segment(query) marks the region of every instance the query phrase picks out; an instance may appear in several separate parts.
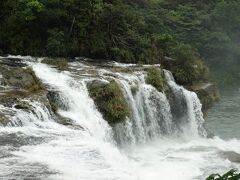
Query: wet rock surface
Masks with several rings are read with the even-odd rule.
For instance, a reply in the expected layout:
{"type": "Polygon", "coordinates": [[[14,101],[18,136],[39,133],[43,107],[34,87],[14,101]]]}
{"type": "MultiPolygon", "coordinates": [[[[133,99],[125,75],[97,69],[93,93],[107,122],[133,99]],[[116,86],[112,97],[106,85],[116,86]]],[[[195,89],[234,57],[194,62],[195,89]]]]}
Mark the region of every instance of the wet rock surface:
{"type": "Polygon", "coordinates": [[[68,104],[67,103],[67,98],[64,97],[60,92],[56,91],[48,91],[47,94],[47,98],[51,106],[53,111],[55,112],[59,109],[67,111],[69,108],[68,104]]]}
{"type": "Polygon", "coordinates": [[[200,83],[193,85],[187,88],[190,90],[196,92],[202,104],[202,110],[205,115],[208,111],[208,110],[212,108],[215,103],[219,100],[219,92],[216,85],[208,82],[204,83],[200,83]]]}
{"type": "Polygon", "coordinates": [[[26,63],[24,63],[22,59],[14,58],[0,58],[0,106],[3,108],[0,108],[0,124],[4,126],[11,124],[11,117],[13,117],[17,110],[20,110],[28,112],[32,112],[32,107],[30,103],[34,101],[39,102],[43,104],[47,107],[50,107],[46,96],[46,92],[43,86],[40,81],[36,76],[32,69],[28,67],[26,63]]]}
{"type": "Polygon", "coordinates": [[[13,58],[7,57],[9,58],[0,58],[0,65],[5,65],[11,67],[26,67],[27,65],[26,63],[22,62],[22,59],[18,58],[13,58]]]}

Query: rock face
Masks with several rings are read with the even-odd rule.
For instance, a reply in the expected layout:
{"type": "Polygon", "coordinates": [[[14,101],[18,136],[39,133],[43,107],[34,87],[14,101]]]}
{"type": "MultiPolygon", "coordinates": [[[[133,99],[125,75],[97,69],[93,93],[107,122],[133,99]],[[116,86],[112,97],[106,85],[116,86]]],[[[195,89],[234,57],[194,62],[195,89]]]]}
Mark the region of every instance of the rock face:
{"type": "MultiPolygon", "coordinates": [[[[21,59],[15,58],[1,58],[0,61],[0,126],[4,126],[11,125],[11,119],[14,115],[15,111],[19,110],[27,112],[34,112],[31,102],[38,102],[47,108],[56,122],[75,128],[82,128],[75,125],[70,119],[61,116],[57,113],[57,109],[66,110],[70,107],[67,106],[66,99],[59,92],[53,91],[48,91],[36,76],[33,70],[26,65],[21,59]],[[3,107],[1,111],[1,106],[3,107]]],[[[67,68],[67,62],[59,62],[60,60],[53,62],[53,60],[49,60],[49,61],[58,64],[51,64],[57,67],[61,70],[67,68]]]]}
{"type": "Polygon", "coordinates": [[[36,91],[42,89],[42,87],[40,82],[32,70],[33,69],[28,68],[14,67],[0,66],[0,70],[3,78],[2,84],[5,85],[9,86],[15,89],[17,89],[29,91],[36,91]]]}
{"type": "Polygon", "coordinates": [[[178,95],[175,91],[174,93],[174,89],[169,88],[166,92],[169,103],[171,107],[171,111],[174,119],[177,125],[180,125],[180,123],[186,120],[187,108],[187,104],[186,99],[185,99],[182,91],[178,92],[180,93],[178,95]]]}
{"type": "Polygon", "coordinates": [[[0,63],[1,65],[5,65],[11,67],[26,67],[27,65],[26,63],[22,62],[22,60],[18,58],[11,58],[7,57],[9,58],[2,58],[0,59],[0,63]]]}
{"type": "Polygon", "coordinates": [[[68,67],[68,63],[67,59],[61,58],[55,58],[53,59],[47,58],[43,60],[42,63],[48,64],[53,66],[59,69],[60,70],[66,70],[68,67]]]}
{"type": "Polygon", "coordinates": [[[207,112],[214,104],[216,102],[219,100],[219,93],[216,85],[215,85],[211,83],[200,83],[193,85],[187,88],[190,89],[192,91],[196,92],[203,106],[202,109],[203,113],[206,115],[207,112]]]}
{"type": "Polygon", "coordinates": [[[201,61],[197,60],[190,62],[189,63],[185,65],[180,64],[175,60],[170,58],[166,58],[163,62],[163,67],[171,71],[172,72],[177,83],[178,84],[182,85],[188,90],[196,92],[203,106],[202,110],[205,115],[206,115],[207,111],[214,105],[214,103],[218,101],[219,97],[219,93],[216,85],[212,84],[209,79],[209,71],[206,65],[201,61]]]}
{"type": "Polygon", "coordinates": [[[39,80],[36,76],[32,69],[28,68],[26,64],[22,63],[20,59],[13,58],[0,59],[0,104],[3,108],[13,109],[12,113],[9,111],[4,113],[4,115],[0,115],[0,125],[6,126],[10,121],[10,119],[14,112],[14,109],[16,109],[30,112],[33,109],[29,103],[31,101],[37,101],[42,103],[49,107],[48,102],[46,97],[46,93],[43,86],[39,80]],[[26,99],[29,100],[30,101],[26,101],[26,99]]]}

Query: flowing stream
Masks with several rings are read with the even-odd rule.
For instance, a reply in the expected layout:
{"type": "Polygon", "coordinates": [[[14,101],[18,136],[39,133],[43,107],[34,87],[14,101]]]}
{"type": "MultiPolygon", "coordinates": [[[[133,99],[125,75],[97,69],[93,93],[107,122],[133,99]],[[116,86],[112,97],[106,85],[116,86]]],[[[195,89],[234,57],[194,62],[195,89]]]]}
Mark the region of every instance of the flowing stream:
{"type": "MultiPolygon", "coordinates": [[[[239,167],[240,140],[236,139],[223,140],[218,137],[207,139],[207,133],[203,125],[204,121],[200,102],[195,93],[191,92],[176,84],[170,72],[165,71],[169,87],[168,94],[159,92],[153,87],[145,83],[145,73],[140,70],[129,73],[123,72],[113,72],[106,68],[100,68],[95,66],[77,62],[70,63],[70,70],[61,72],[47,65],[37,62],[28,62],[40,80],[51,90],[57,91],[64,108],[60,108],[58,112],[61,116],[70,119],[73,126],[66,126],[57,122],[56,118],[50,110],[39,102],[26,99],[32,105],[32,111],[27,112],[22,110],[0,106],[0,112],[13,112],[12,123],[5,127],[0,127],[0,179],[7,180],[23,179],[44,180],[154,180],[200,180],[214,172],[224,172],[232,168],[239,167]],[[96,79],[105,82],[114,79],[121,87],[131,112],[125,123],[118,124],[113,127],[109,126],[95,106],[93,101],[88,94],[87,83],[96,79]],[[228,152],[235,152],[236,159],[228,158],[228,152]],[[138,90],[135,94],[131,91],[131,86],[137,86],[138,90]]],[[[114,64],[123,68],[127,65],[114,64]]]]}

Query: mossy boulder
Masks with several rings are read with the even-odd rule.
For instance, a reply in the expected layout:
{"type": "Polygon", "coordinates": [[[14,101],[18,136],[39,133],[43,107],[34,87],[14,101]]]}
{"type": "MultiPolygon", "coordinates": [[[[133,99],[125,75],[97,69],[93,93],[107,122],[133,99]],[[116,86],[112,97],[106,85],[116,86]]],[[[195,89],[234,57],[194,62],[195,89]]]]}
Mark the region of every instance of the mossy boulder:
{"type": "Polygon", "coordinates": [[[145,81],[146,79],[146,83],[151,85],[156,88],[159,92],[163,92],[166,88],[167,87],[167,83],[165,78],[163,70],[159,68],[155,67],[151,67],[147,69],[147,75],[145,81]]]}
{"type": "Polygon", "coordinates": [[[42,59],[42,63],[48,64],[56,67],[60,70],[66,70],[68,67],[68,63],[67,59],[63,58],[47,58],[43,60],[42,59]]]}
{"type": "Polygon", "coordinates": [[[129,109],[127,104],[125,100],[124,101],[124,96],[122,91],[120,87],[116,81],[113,80],[108,83],[104,83],[100,81],[93,81],[90,83],[88,85],[89,94],[93,99],[97,107],[103,115],[104,119],[111,125],[125,121],[127,116],[129,115],[129,109]]]}

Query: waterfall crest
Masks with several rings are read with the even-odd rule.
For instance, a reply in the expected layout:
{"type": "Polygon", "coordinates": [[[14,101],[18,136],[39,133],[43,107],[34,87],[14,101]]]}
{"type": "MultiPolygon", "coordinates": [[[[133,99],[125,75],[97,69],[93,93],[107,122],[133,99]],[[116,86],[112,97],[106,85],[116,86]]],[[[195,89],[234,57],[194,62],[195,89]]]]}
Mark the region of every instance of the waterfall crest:
{"type": "MultiPolygon", "coordinates": [[[[59,108],[57,113],[64,117],[70,119],[75,125],[79,125],[86,132],[91,136],[104,140],[113,142],[114,140],[118,145],[143,143],[158,137],[162,137],[173,136],[177,134],[194,137],[206,137],[207,134],[203,126],[204,121],[201,109],[201,104],[196,94],[187,90],[176,84],[171,72],[164,70],[165,75],[169,89],[164,92],[157,91],[153,86],[146,84],[145,80],[146,72],[140,69],[129,72],[116,72],[109,68],[77,62],[71,63],[70,67],[70,71],[59,72],[45,64],[35,62],[31,59],[30,64],[38,77],[47,87],[49,91],[58,91],[58,98],[64,108],[59,108]],[[98,80],[108,82],[113,79],[118,83],[122,90],[126,101],[130,110],[130,113],[125,122],[110,126],[103,118],[88,93],[87,86],[88,81],[98,80]],[[133,92],[132,87],[137,89],[133,92]]],[[[22,126],[44,121],[54,121],[52,114],[44,105],[39,102],[31,102],[32,112],[26,112],[14,109],[16,115],[12,119],[11,125],[16,126],[22,126]]],[[[115,63],[113,67],[125,69],[127,65],[115,63]]]]}

